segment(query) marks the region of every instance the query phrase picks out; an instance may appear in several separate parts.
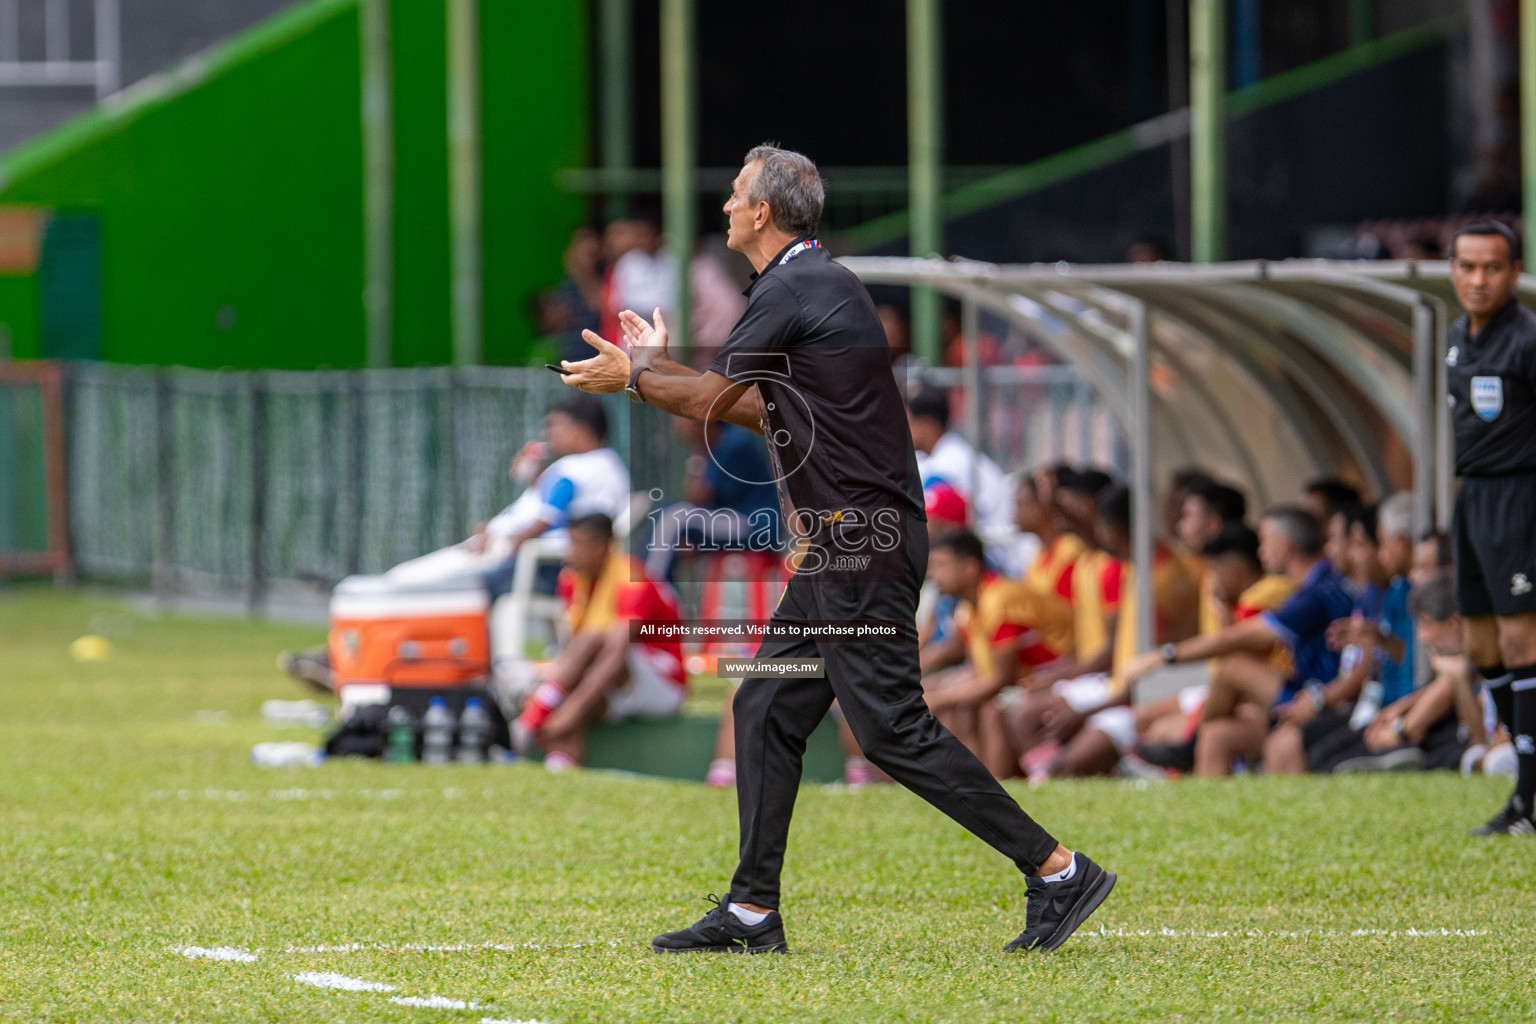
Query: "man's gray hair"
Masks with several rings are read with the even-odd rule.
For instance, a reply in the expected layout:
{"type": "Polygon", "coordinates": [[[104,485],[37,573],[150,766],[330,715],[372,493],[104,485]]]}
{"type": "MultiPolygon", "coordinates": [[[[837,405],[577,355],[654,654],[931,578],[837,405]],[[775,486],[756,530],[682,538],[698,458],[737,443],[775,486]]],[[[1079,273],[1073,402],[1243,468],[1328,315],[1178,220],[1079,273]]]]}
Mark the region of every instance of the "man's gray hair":
{"type": "Polygon", "coordinates": [[[1269,510],[1261,518],[1271,524],[1276,531],[1294,546],[1301,555],[1309,557],[1321,554],[1324,538],[1322,527],[1310,513],[1296,506],[1280,506],[1269,510]]]}
{"type": "Polygon", "coordinates": [[[752,203],[767,202],[770,207],[772,223],[782,231],[796,236],[815,233],[825,200],[824,186],[814,163],[804,155],[765,143],[750,150],[743,159],[743,167],[759,161],[760,166],[748,189],[748,200],[752,203]]]}
{"type": "Polygon", "coordinates": [[[1378,511],[1378,542],[1393,537],[1403,537],[1412,538],[1414,504],[1412,492],[1398,492],[1383,501],[1378,511]]]}

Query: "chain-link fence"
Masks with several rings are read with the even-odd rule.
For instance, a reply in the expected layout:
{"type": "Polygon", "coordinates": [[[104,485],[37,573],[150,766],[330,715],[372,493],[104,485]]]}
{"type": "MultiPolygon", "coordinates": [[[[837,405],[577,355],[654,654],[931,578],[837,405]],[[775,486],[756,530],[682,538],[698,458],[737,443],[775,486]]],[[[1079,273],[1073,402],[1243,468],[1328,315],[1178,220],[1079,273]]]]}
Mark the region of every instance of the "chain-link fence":
{"type": "MultiPolygon", "coordinates": [[[[70,538],[76,567],[83,576],[153,585],[159,594],[243,595],[253,611],[262,609],[276,590],[306,588],[317,593],[351,572],[375,572],[458,540],[509,503],[520,490],[506,472],[514,452],[539,435],[547,406],[568,393],[556,376],[540,368],[446,368],[370,371],[201,371],[83,363],[70,365],[67,431],[70,538]]],[[[1008,471],[1059,458],[1112,466],[1123,464],[1123,445],[1108,413],[1068,368],[998,366],[983,372],[983,447],[1008,471]]],[[[612,447],[630,463],[637,480],[653,481],[670,473],[670,449],[681,444],[648,418],[632,420],[627,398],[606,396],[612,447]],[[632,441],[630,427],[653,423],[632,441]]],[[[959,389],[959,370],[917,370],[920,380],[959,389]]],[[[955,424],[963,423],[962,391],[956,390],[955,424]]]]}

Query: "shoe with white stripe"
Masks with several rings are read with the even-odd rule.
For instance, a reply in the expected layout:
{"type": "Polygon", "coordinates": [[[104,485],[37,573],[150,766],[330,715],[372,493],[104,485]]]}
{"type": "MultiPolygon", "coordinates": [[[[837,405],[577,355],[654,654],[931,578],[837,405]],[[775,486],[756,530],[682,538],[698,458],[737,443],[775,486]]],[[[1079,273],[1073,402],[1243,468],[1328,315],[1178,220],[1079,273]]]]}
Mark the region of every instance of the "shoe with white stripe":
{"type": "Polygon", "coordinates": [[[1502,811],[1487,823],[1471,831],[1472,836],[1502,835],[1536,835],[1536,821],[1520,796],[1512,795],[1502,811]]]}

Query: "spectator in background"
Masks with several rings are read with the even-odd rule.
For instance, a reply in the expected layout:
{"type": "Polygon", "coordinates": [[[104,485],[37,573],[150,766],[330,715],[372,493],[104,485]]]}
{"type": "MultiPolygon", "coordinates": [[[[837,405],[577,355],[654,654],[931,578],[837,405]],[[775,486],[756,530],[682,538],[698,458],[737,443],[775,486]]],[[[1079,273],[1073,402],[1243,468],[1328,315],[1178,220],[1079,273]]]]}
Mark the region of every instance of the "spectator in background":
{"type": "Polygon", "coordinates": [[[1198,776],[1228,775],[1239,758],[1258,758],[1268,732],[1273,712],[1289,703],[1307,684],[1335,679],[1340,659],[1326,644],[1328,625],[1350,614],[1354,599],[1331,565],[1322,557],[1323,535],[1318,522],[1302,508],[1282,507],[1268,512],[1260,523],[1261,557],[1267,572],[1285,575],[1297,589],[1281,608],[1232,625],[1217,634],[1165,645],[1159,650],[1138,654],[1122,672],[1131,681],[1163,664],[1219,658],[1193,745],[1193,769],[1198,776]],[[1269,658],[1276,639],[1285,644],[1291,653],[1292,672],[1288,675],[1278,670],[1269,658]]]}
{"type": "Polygon", "coordinates": [[[974,449],[966,439],[948,428],[950,413],[948,396],[942,389],[925,387],[910,396],[907,401],[908,423],[912,435],[920,478],[925,489],[939,480],[946,483],[963,497],[974,511],[976,531],[984,537],[993,563],[1008,575],[1016,575],[1023,569],[1019,548],[1021,537],[1013,523],[1011,493],[1002,472],[990,458],[974,449]]]}
{"type": "Polygon", "coordinates": [[[569,394],[551,405],[545,419],[543,441],[530,442],[514,457],[511,472],[515,480],[530,483],[518,499],[486,523],[461,546],[471,553],[483,554],[497,564],[488,577],[493,594],[505,593],[510,585],[514,559],[521,544],[534,537],[549,536],[564,542],[569,522],[597,512],[616,520],[628,513],[630,484],[627,467],[607,442],[607,416],[600,401],[590,395],[569,394]],[[540,465],[553,456],[553,461],[540,470],[540,465]]]}
{"type": "Polygon", "coordinates": [[[1391,700],[1358,729],[1332,734],[1330,743],[1307,750],[1310,770],[1321,772],[1383,771],[1409,768],[1455,769],[1462,763],[1463,755],[1472,746],[1481,746],[1484,737],[1481,710],[1474,695],[1475,672],[1467,655],[1463,619],[1457,614],[1455,584],[1450,574],[1439,574],[1414,589],[1406,603],[1428,655],[1434,675],[1424,687],[1391,700]]]}
{"type": "Polygon", "coordinates": [[[1179,535],[1178,524],[1184,513],[1184,503],[1189,494],[1196,490],[1215,485],[1216,481],[1202,470],[1190,467],[1177,471],[1173,474],[1165,499],[1163,511],[1163,530],[1166,536],[1177,538],[1179,535]]]}
{"type": "MultiPolygon", "coordinates": [[[[605,239],[610,263],[605,289],[601,335],[605,337],[622,337],[618,314],[627,308],[651,320],[657,307],[662,308],[664,319],[673,319],[676,290],[676,275],[670,253],[663,247],[659,223],[650,215],[644,217],[611,222],[605,239]]],[[[590,358],[590,350],[583,358],[590,358]]]]}
{"type": "MultiPolygon", "coordinates": [[[[745,310],[746,299],[715,251],[701,243],[690,265],[691,320],[689,325],[691,345],[711,360],[745,310]]],[[[641,313],[649,319],[650,310],[641,313]]]]}
{"type": "Polygon", "coordinates": [[[1006,778],[1013,774],[1013,760],[1002,741],[1002,722],[991,699],[1061,653],[1048,647],[1034,624],[1040,618],[1036,597],[1022,584],[987,569],[981,540],[973,533],[963,531],[947,534],[931,548],[928,573],[943,594],[959,599],[954,619],[964,639],[967,661],[964,671],[926,677],[925,698],[931,712],[987,763],[986,753],[1003,754],[987,766],[995,776],[1006,778]]]}
{"type": "Polygon", "coordinates": [[[1225,610],[1209,585],[1201,552],[1229,525],[1242,523],[1246,516],[1246,498],[1234,488],[1212,481],[1191,487],[1185,498],[1176,529],[1176,536],[1188,570],[1202,592],[1199,631],[1202,635],[1213,635],[1230,622],[1225,610]]]}
{"type": "Polygon", "coordinates": [[[1126,253],[1126,263],[1154,263],[1175,259],[1172,247],[1166,239],[1158,235],[1150,234],[1139,237],[1131,244],[1126,253]]]}
{"type": "Polygon", "coordinates": [[[688,691],[680,641],[673,639],[631,641],[631,621],[667,623],[679,620],[676,599],[670,588],[652,581],[638,562],[613,544],[613,523],[607,516],[596,514],[575,519],[570,526],[570,547],[557,591],[565,604],[570,635],[549,675],[537,688],[512,726],[513,745],[524,754],[535,744],[546,750],[545,767],[553,771],[579,767],[584,756],[586,728],[593,722],[634,717],[663,718],[678,715],[688,691]]]}
{"type": "Polygon", "coordinates": [[[602,239],[591,227],[581,227],[574,232],[563,257],[566,277],[540,301],[540,318],[546,335],[557,339],[556,360],[582,360],[590,357],[592,350],[582,337],[582,329],[598,330],[601,319],[603,285],[602,264],[602,239]]]}
{"type": "Polygon", "coordinates": [[[646,557],[646,570],[653,580],[672,582],[676,554],[682,543],[708,551],[751,550],[776,550],[781,547],[778,500],[771,470],[761,437],[744,428],[719,420],[704,422],[675,417],[673,426],[693,448],[685,467],[684,500],[651,512],[652,533],[646,557]]]}
{"type": "Polygon", "coordinates": [[[1329,625],[1328,646],[1341,652],[1339,677],[1311,690],[1288,706],[1266,743],[1265,765],[1272,772],[1299,773],[1327,758],[1314,752],[1320,749],[1335,750],[1342,744],[1339,734],[1358,733],[1384,704],[1396,701],[1415,689],[1415,656],[1413,648],[1413,622],[1408,611],[1409,584],[1405,576],[1410,567],[1412,496],[1400,493],[1391,501],[1384,526],[1378,510],[1358,507],[1349,513],[1348,561],[1352,578],[1359,584],[1351,616],[1329,625]],[[1385,606],[1389,594],[1393,603],[1389,612],[1385,606]]]}
{"type": "MultiPolygon", "coordinates": [[[[1260,543],[1257,533],[1241,522],[1231,522],[1200,551],[1205,580],[1201,614],[1211,607],[1217,616],[1209,632],[1203,620],[1201,635],[1214,635],[1236,622],[1242,622],[1280,607],[1295,589],[1290,580],[1281,575],[1267,574],[1259,557],[1260,543]]],[[[1193,741],[1209,686],[1205,683],[1183,688],[1179,693],[1143,703],[1135,708],[1138,756],[1152,764],[1187,771],[1193,767],[1193,741]]],[[[1278,671],[1289,675],[1289,656],[1277,639],[1270,649],[1269,658],[1278,671]]]]}
{"type": "MultiPolygon", "coordinates": [[[[1100,547],[1119,564],[1119,608],[1113,619],[1111,668],[1107,677],[1073,681],[1064,695],[1068,706],[1051,708],[1042,718],[1047,737],[1062,746],[1047,768],[1048,777],[1057,778],[1111,773],[1137,740],[1131,704],[1133,682],[1121,669],[1132,662],[1137,650],[1137,604],[1136,571],[1131,559],[1132,506],[1129,489],[1120,484],[1102,493],[1098,498],[1100,547]]],[[[1199,591],[1182,561],[1162,542],[1155,544],[1153,555],[1153,640],[1163,644],[1192,636],[1197,628],[1199,591]]]]}
{"type": "Polygon", "coordinates": [[[1349,507],[1360,504],[1361,496],[1358,489],[1336,478],[1324,477],[1309,482],[1303,489],[1302,507],[1312,515],[1325,529],[1335,514],[1349,507]]]}

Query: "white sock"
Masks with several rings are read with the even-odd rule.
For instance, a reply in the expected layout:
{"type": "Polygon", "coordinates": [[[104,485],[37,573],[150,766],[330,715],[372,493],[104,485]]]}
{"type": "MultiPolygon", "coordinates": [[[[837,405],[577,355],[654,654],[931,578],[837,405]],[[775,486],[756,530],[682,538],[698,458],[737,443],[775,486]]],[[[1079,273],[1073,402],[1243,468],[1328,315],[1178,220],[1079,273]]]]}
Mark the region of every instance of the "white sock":
{"type": "Polygon", "coordinates": [[[765,920],[769,914],[747,910],[732,902],[729,907],[730,912],[744,923],[750,926],[756,926],[765,920]]]}
{"type": "Polygon", "coordinates": [[[1057,873],[1043,876],[1039,876],[1041,880],[1048,883],[1059,882],[1069,880],[1075,876],[1077,867],[1075,857],[1073,853],[1068,867],[1057,873]]]}

